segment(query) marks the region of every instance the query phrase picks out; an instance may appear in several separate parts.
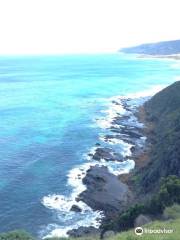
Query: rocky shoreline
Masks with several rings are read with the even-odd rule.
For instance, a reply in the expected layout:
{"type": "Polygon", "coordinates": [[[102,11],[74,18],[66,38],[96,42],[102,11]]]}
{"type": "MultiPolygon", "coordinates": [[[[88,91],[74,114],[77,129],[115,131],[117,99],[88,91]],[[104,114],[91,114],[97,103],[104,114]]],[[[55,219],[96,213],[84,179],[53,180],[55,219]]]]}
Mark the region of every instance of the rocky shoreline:
{"type": "MultiPolygon", "coordinates": [[[[121,105],[125,110],[125,114],[116,113],[118,114],[112,119],[111,125],[108,129],[109,132],[104,136],[104,143],[109,143],[108,147],[96,142],[96,148],[94,152],[89,154],[89,157],[97,161],[124,162],[130,159],[135,161],[144,151],[146,138],[143,123],[139,121],[137,111],[138,113],[139,106],[143,103],[135,105],[131,103],[131,99],[120,98],[112,101],[112,104],[121,105]],[[115,140],[117,140],[130,145],[129,153],[125,155],[112,148],[110,145],[115,140]]],[[[125,210],[136,201],[136,197],[130,186],[122,180],[120,176],[117,176],[110,172],[107,167],[98,164],[90,167],[82,181],[86,188],[77,198],[77,202],[82,201],[96,211],[103,211],[104,215],[103,222],[113,218],[125,210]]],[[[82,227],[68,231],[68,236],[77,237],[100,234],[100,230],[93,227],[82,227]]],[[[81,210],[74,207],[75,212],[81,210]]]]}

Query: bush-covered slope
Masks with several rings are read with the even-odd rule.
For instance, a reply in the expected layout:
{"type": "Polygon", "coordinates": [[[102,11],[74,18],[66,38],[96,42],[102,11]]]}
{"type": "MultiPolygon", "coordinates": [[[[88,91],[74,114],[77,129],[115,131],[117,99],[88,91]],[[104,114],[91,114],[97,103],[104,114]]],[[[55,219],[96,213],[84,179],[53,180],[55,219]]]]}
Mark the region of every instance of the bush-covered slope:
{"type": "Polygon", "coordinates": [[[148,113],[158,120],[161,117],[167,117],[165,116],[172,113],[175,111],[180,109],[180,81],[178,81],[159,92],[154,96],[147,102],[145,104],[145,108],[148,113]]]}
{"type": "Polygon", "coordinates": [[[140,183],[146,191],[151,190],[159,181],[160,177],[166,177],[169,175],[175,175],[180,177],[180,80],[158,93],[145,104],[144,107],[147,116],[147,120],[153,123],[154,127],[152,137],[152,145],[150,153],[150,162],[140,173],[141,179],[140,183]]]}
{"type": "Polygon", "coordinates": [[[138,239],[145,240],[179,240],[180,232],[180,227],[179,229],[180,223],[180,219],[176,219],[174,220],[170,220],[165,222],[161,221],[155,221],[151,223],[144,226],[145,228],[152,229],[172,229],[175,231],[171,234],[144,234],[140,236],[135,235],[134,231],[133,230],[127,231],[129,232],[124,232],[115,236],[108,240],[140,240],[138,239]]]}
{"type": "Polygon", "coordinates": [[[126,48],[121,49],[120,51],[126,53],[142,54],[155,55],[167,55],[176,54],[180,53],[180,40],[175,40],[171,41],[167,41],[155,43],[147,44],[143,44],[138,46],[126,48]]]}

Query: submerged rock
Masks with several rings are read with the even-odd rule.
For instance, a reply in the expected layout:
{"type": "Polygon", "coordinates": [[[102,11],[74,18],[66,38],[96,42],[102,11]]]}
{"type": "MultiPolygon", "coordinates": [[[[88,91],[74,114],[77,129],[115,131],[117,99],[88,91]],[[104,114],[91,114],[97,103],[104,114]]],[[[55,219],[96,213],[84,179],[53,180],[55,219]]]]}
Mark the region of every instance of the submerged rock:
{"type": "Polygon", "coordinates": [[[73,204],[70,210],[71,211],[77,212],[81,212],[82,210],[80,207],[74,204],[74,206],[73,204]]]}
{"type": "Polygon", "coordinates": [[[95,146],[100,146],[101,144],[100,143],[96,143],[95,146]]]}

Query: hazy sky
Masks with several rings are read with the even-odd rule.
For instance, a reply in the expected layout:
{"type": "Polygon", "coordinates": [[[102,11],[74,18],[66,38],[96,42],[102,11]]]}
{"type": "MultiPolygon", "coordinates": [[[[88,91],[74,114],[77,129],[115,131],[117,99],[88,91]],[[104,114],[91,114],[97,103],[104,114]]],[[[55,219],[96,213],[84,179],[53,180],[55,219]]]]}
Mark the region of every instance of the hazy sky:
{"type": "Polygon", "coordinates": [[[180,6],[180,0],[0,0],[0,54],[40,54],[77,53],[110,52],[115,51],[121,47],[146,42],[152,42],[161,40],[180,39],[180,28],[179,30],[180,16],[179,12],[180,6]]]}

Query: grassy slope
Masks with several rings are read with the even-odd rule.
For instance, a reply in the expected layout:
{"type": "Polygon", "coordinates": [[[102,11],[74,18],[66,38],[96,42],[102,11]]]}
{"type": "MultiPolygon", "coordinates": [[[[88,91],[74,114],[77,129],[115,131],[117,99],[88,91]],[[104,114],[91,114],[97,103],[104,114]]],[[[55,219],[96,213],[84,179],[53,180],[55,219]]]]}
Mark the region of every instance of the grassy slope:
{"type": "Polygon", "coordinates": [[[136,240],[140,239],[147,240],[179,240],[180,232],[180,219],[174,219],[176,220],[171,220],[164,222],[160,221],[156,221],[150,224],[145,225],[144,227],[151,229],[165,229],[163,228],[169,229],[173,229],[174,231],[174,233],[170,234],[144,234],[140,236],[136,236],[134,232],[132,230],[118,235],[110,239],[113,240],[136,240]]]}
{"type": "MultiPolygon", "coordinates": [[[[144,234],[140,236],[137,236],[134,232],[133,230],[127,231],[128,232],[123,232],[107,239],[105,240],[140,240],[138,239],[147,240],[179,240],[180,238],[180,218],[176,219],[175,219],[167,221],[155,221],[149,224],[144,225],[144,228],[155,229],[172,229],[175,231],[171,234],[144,234]]],[[[82,238],[78,240],[99,240],[99,238],[95,237],[88,237],[86,238],[82,238]]],[[[69,238],[68,240],[74,240],[69,238]]],[[[52,239],[55,240],[57,239],[52,239]]],[[[57,240],[59,240],[58,238],[57,240]]]]}

